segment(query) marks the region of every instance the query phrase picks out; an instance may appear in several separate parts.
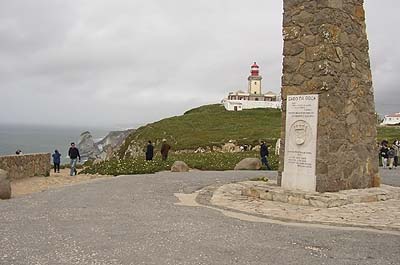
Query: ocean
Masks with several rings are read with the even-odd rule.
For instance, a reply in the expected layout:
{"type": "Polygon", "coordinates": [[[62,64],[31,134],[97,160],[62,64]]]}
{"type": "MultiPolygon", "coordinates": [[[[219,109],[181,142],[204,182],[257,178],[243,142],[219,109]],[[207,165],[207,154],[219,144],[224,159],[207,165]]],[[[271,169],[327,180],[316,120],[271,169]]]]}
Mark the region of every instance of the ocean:
{"type": "Polygon", "coordinates": [[[78,144],[81,133],[89,130],[95,140],[99,140],[107,135],[109,131],[116,129],[114,128],[107,129],[105,128],[89,128],[71,127],[73,128],[30,125],[8,125],[0,124],[0,155],[6,155],[15,154],[16,150],[19,149],[25,154],[32,153],[46,152],[53,153],[56,148],[62,155],[62,164],[70,162],[66,157],[71,142],[78,144]]]}

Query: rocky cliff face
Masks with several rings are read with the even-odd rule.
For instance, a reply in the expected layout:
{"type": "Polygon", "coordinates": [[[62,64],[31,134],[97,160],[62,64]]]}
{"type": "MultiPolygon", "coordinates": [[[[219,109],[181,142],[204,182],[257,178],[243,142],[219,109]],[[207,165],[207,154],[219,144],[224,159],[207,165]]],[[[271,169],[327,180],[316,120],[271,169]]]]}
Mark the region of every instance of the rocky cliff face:
{"type": "Polygon", "coordinates": [[[128,135],[134,131],[133,129],[122,131],[112,131],[99,142],[95,142],[90,132],[86,131],[81,134],[80,139],[78,146],[83,160],[89,160],[87,159],[98,160],[105,160],[111,158],[114,151],[119,148],[119,147],[124,141],[128,135]]]}
{"type": "Polygon", "coordinates": [[[113,156],[114,151],[115,151],[122,145],[125,140],[131,133],[135,131],[134,129],[127,129],[129,130],[121,131],[112,131],[105,137],[99,142],[97,144],[98,147],[101,152],[100,158],[104,160],[109,159],[113,156]]]}
{"type": "Polygon", "coordinates": [[[91,134],[89,131],[84,131],[80,136],[80,140],[78,144],[78,149],[79,149],[82,160],[94,159],[98,158],[100,154],[100,150],[99,149],[95,143],[91,134]]]}

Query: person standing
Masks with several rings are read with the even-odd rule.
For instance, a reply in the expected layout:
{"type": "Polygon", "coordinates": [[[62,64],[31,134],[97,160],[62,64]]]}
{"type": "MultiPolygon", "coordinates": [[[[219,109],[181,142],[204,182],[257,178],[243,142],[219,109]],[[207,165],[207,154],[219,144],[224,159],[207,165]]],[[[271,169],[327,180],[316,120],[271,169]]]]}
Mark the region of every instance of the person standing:
{"type": "Polygon", "coordinates": [[[269,165],[267,157],[268,157],[269,153],[268,148],[264,141],[261,141],[260,153],[261,159],[262,164],[266,166],[267,170],[271,170],[270,166],[269,165]]]}
{"type": "Polygon", "coordinates": [[[76,166],[78,158],[80,163],[81,159],[78,148],[75,147],[75,143],[73,142],[72,142],[68,152],[68,154],[70,158],[70,176],[76,175],[77,173],[76,166]]]}
{"type": "Polygon", "coordinates": [[[394,162],[394,158],[396,153],[393,147],[390,147],[388,153],[389,169],[392,169],[393,167],[394,162]]]}
{"type": "Polygon", "coordinates": [[[170,151],[171,147],[170,145],[166,143],[166,139],[163,139],[162,142],[163,142],[161,148],[161,150],[162,160],[165,161],[167,160],[169,149],[170,151]]]}
{"type": "Polygon", "coordinates": [[[60,154],[58,150],[57,151],[56,149],[52,155],[54,167],[54,173],[59,173],[60,171],[61,154],[60,154]]]}
{"type": "Polygon", "coordinates": [[[382,142],[382,145],[380,149],[381,160],[382,162],[382,166],[384,169],[387,168],[388,156],[389,148],[388,150],[386,142],[382,142]]]}
{"type": "Polygon", "coordinates": [[[153,146],[151,141],[149,139],[146,149],[146,160],[149,161],[153,160],[154,150],[154,146],[153,146]]]}
{"type": "Polygon", "coordinates": [[[398,161],[400,153],[400,149],[398,145],[397,144],[398,141],[394,141],[392,147],[393,148],[395,152],[394,161],[394,166],[396,169],[398,165],[398,161]]]}

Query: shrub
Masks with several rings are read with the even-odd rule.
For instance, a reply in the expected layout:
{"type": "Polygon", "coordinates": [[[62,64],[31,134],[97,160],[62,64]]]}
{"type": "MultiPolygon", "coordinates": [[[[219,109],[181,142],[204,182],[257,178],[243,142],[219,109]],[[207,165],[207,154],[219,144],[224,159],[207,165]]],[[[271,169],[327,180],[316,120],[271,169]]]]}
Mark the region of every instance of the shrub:
{"type": "MultiPolygon", "coordinates": [[[[174,161],[183,161],[191,168],[202,170],[211,170],[215,171],[232,170],[238,162],[247,157],[259,157],[257,152],[253,152],[230,153],[219,153],[215,152],[207,153],[202,153],[172,154],[169,156],[167,161],[162,161],[160,156],[156,156],[154,160],[150,161],[146,161],[143,157],[132,159],[115,159],[94,164],[91,165],[80,172],[86,174],[119,175],[144,174],[153,173],[165,170],[169,170],[174,161]]],[[[270,165],[275,171],[278,167],[278,159],[273,154],[269,158],[270,165]]]]}

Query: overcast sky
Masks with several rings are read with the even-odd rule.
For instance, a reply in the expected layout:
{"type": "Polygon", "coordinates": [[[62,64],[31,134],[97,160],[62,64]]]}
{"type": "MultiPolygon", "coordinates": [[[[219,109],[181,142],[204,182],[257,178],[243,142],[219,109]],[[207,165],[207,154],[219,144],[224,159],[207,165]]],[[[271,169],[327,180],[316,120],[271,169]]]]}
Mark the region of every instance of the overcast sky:
{"type": "MultiPolygon", "coordinates": [[[[281,22],[282,18],[282,0],[203,0],[199,1],[183,0],[112,0],[9,0],[0,3],[0,123],[32,123],[37,124],[130,127],[173,115],[179,115],[191,108],[220,101],[230,91],[246,88],[250,66],[254,60],[260,65],[263,78],[263,92],[271,90],[279,94],[281,77],[282,49],[281,22]]],[[[400,0],[366,0],[367,21],[377,109],[382,115],[400,110],[399,75],[400,57],[398,46],[398,13],[400,9],[400,0]]]]}

